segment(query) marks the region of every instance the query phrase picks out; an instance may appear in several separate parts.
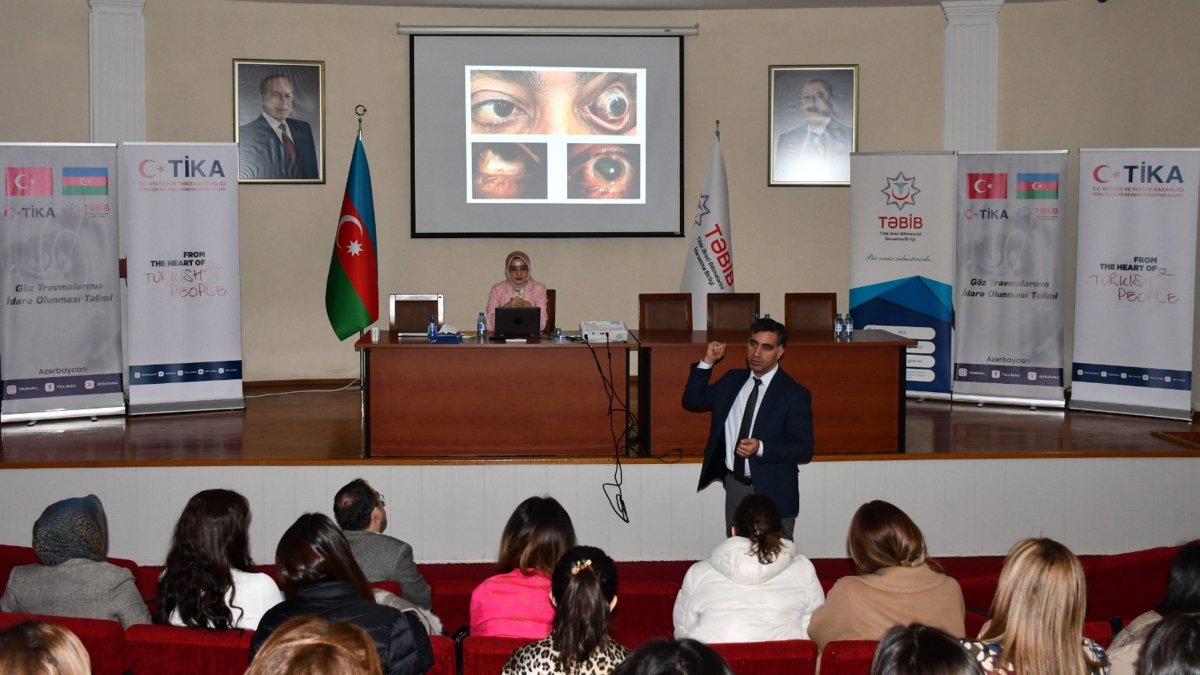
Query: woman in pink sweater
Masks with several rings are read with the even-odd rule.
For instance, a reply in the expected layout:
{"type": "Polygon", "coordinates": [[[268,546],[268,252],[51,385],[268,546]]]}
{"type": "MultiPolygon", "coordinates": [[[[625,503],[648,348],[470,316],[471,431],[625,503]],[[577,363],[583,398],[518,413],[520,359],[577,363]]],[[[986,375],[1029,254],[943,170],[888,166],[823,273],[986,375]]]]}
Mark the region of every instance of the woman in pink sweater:
{"type": "Polygon", "coordinates": [[[477,636],[496,636],[544,639],[551,632],[555,611],[550,602],[551,575],[560,557],[577,542],[570,517],[560,504],[552,497],[530,497],[520,504],[510,517],[503,531],[497,565],[499,573],[483,581],[472,593],[470,605],[470,634],[477,636]]]}
{"type": "Polygon", "coordinates": [[[880,640],[892,626],[919,623],[936,627],[954,636],[965,636],[965,606],[960,586],[954,579],[945,575],[939,565],[928,557],[925,541],[919,528],[902,510],[887,502],[876,500],[862,505],[852,518],[848,538],[848,550],[856,568],[856,575],[842,578],[829,590],[825,603],[813,613],[808,630],[810,636],[823,649],[828,642],[836,640],[880,640]]]}

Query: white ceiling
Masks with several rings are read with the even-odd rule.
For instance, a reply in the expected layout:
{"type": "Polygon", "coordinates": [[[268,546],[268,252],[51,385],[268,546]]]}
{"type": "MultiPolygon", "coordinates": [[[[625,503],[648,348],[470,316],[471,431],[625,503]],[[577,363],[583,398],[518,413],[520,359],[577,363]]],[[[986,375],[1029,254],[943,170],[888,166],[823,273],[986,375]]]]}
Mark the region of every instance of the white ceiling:
{"type": "MultiPolygon", "coordinates": [[[[496,9],[638,10],[705,10],[728,9],[775,9],[831,7],[933,6],[940,6],[940,0],[258,0],[256,1],[323,4],[425,7],[496,9]]],[[[1026,2],[1047,0],[1015,0],[1026,2]]]]}

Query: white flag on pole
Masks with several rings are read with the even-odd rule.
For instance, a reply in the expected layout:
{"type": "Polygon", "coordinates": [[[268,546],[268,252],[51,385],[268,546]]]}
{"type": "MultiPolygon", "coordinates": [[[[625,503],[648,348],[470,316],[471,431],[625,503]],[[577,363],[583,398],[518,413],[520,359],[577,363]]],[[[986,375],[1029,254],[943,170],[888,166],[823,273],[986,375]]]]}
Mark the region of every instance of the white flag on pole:
{"type": "Polygon", "coordinates": [[[692,294],[693,316],[693,330],[704,330],[707,325],[707,293],[734,292],[734,279],[731,230],[729,216],[728,189],[719,135],[714,138],[704,184],[699,199],[692,229],[689,237],[680,290],[692,294]]]}

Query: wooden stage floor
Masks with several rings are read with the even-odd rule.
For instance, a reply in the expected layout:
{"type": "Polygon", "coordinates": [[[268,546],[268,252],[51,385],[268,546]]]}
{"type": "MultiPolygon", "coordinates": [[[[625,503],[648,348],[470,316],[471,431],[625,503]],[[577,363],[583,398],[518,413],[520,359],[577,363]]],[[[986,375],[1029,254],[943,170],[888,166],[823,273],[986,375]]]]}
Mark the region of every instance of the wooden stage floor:
{"type": "MultiPolygon", "coordinates": [[[[5,424],[0,430],[0,469],[57,466],[157,466],[231,464],[310,464],[413,463],[412,459],[363,459],[359,393],[356,388],[336,389],[336,384],[305,389],[295,385],[246,385],[246,410],[135,417],[5,424]]],[[[908,400],[906,455],[869,455],[819,456],[817,461],[987,457],[1200,455],[1200,446],[1184,442],[1193,436],[1190,423],[1128,416],[1006,406],[908,400]]],[[[662,461],[661,459],[630,459],[626,462],[662,461]]],[[[573,460],[605,461],[605,456],[573,460]]],[[[450,461],[427,458],[421,462],[450,461]]]]}

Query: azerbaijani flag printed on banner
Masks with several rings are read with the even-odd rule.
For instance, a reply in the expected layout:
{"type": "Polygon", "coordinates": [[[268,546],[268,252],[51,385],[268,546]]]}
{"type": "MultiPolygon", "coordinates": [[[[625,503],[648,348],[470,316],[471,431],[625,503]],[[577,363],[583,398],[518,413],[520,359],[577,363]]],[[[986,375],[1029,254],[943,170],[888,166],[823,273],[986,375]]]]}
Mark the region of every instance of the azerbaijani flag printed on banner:
{"type": "Polygon", "coordinates": [[[368,163],[360,133],[355,143],[333,249],[326,288],[326,311],[332,327],[339,340],[343,340],[373,323],[379,316],[376,233],[371,183],[368,163]]]}
{"type": "Polygon", "coordinates": [[[1059,177],[1058,173],[1017,173],[1017,199],[1058,199],[1059,177]]]}
{"type": "Polygon", "coordinates": [[[108,195],[108,171],[106,167],[63,167],[63,195],[108,195]]]}
{"type": "Polygon", "coordinates": [[[43,167],[6,167],[6,196],[48,196],[53,195],[53,167],[45,166],[43,167]]]}

